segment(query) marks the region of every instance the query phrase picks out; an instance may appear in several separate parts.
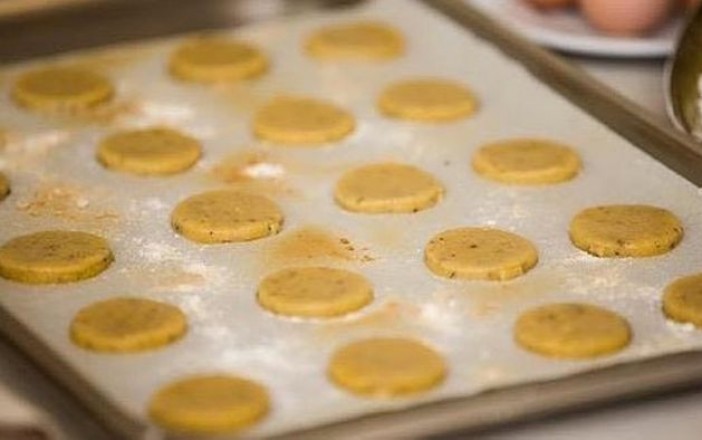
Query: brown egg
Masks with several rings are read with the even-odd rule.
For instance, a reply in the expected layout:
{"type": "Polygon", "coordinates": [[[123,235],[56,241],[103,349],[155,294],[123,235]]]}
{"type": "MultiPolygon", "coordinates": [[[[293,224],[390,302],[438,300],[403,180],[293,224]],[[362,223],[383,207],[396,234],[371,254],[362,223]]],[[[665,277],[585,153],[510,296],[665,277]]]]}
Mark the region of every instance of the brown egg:
{"type": "Polygon", "coordinates": [[[609,33],[621,35],[638,35],[653,30],[664,23],[669,17],[677,0],[580,0],[579,4],[585,16],[594,27],[609,33]]]}
{"type": "Polygon", "coordinates": [[[575,0],[522,0],[532,6],[537,8],[546,10],[551,9],[561,8],[573,5],[575,4],[575,0]]]}
{"type": "Polygon", "coordinates": [[[679,2],[683,8],[689,10],[693,10],[699,6],[701,2],[700,0],[680,0],[679,2]]]}

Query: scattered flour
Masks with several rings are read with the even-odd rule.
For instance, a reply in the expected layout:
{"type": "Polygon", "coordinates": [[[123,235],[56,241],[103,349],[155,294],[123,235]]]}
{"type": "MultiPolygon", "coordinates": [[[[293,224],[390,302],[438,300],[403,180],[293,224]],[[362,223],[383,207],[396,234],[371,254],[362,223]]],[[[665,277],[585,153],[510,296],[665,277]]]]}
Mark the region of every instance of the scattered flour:
{"type": "Polygon", "coordinates": [[[158,262],[166,260],[172,260],[180,258],[182,254],[177,248],[169,244],[152,242],[143,243],[139,248],[139,255],[149,262],[158,262]]]}

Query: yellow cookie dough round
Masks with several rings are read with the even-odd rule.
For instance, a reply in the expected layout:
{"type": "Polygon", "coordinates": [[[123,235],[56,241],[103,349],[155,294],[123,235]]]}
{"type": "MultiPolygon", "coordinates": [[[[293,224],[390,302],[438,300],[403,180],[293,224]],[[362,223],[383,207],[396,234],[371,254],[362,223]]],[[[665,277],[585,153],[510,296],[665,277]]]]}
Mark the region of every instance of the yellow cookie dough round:
{"type": "Polygon", "coordinates": [[[103,238],[84,232],[72,231],[50,230],[35,233],[18,237],[10,240],[0,247],[0,276],[12,280],[32,284],[64,283],[82,280],[96,276],[107,268],[113,260],[113,255],[107,242],[103,238]]]}
{"type": "Polygon", "coordinates": [[[21,75],[15,83],[11,93],[14,100],[19,104],[27,108],[45,111],[52,111],[67,112],[89,108],[110,100],[114,94],[114,88],[108,79],[92,71],[76,67],[49,67],[30,71],[21,75]]]}
{"type": "Polygon", "coordinates": [[[171,220],[174,230],[185,237],[193,241],[208,244],[247,241],[261,238],[278,233],[282,227],[283,221],[283,214],[275,203],[262,196],[229,190],[216,190],[202,193],[189,197],[178,204],[172,213],[171,220]]]}
{"type": "Polygon", "coordinates": [[[315,58],[326,60],[384,60],[394,58],[402,55],[405,49],[405,41],[400,32],[387,24],[371,21],[360,21],[349,23],[337,24],[321,28],[315,32],[307,39],[305,47],[308,54],[315,58]]]}
{"type": "Polygon", "coordinates": [[[97,158],[105,167],[120,171],[142,175],[168,175],[182,172],[192,167],[200,159],[202,148],[198,141],[175,130],[164,128],[151,128],[118,132],[105,138],[98,147],[97,158]]]}
{"type": "Polygon", "coordinates": [[[253,128],[255,135],[261,139],[277,143],[288,144],[319,144],[341,140],[352,132],[355,127],[354,117],[346,111],[330,103],[312,98],[294,97],[280,97],[274,99],[259,110],[254,119],[253,128]]]}
{"type": "Polygon", "coordinates": [[[691,323],[698,327],[702,328],[702,274],[696,274],[678,279],[666,287],[663,297],[663,301],[662,306],[664,314],[671,319],[683,323],[691,323]]]}
{"type": "Polygon", "coordinates": [[[389,85],[381,94],[378,101],[378,106],[381,112],[390,117],[418,121],[432,122],[451,121],[471,116],[477,110],[477,101],[472,92],[460,84],[448,80],[427,78],[406,80],[389,85]]]}
{"type": "Polygon", "coordinates": [[[391,338],[372,338],[354,342],[340,349],[332,356],[328,370],[330,378],[339,386],[357,394],[376,397],[385,397],[405,395],[425,391],[438,385],[443,381],[447,373],[447,367],[441,355],[422,343],[406,338],[391,338]]]}
{"type": "Polygon", "coordinates": [[[628,345],[631,339],[631,330],[626,320],[617,314],[606,309],[594,305],[571,303],[562,303],[541,306],[526,312],[519,317],[514,328],[514,339],[523,347],[530,351],[546,356],[560,358],[590,358],[609,354],[619,351],[628,345]]]}
{"type": "Polygon", "coordinates": [[[1,172],[0,173],[0,201],[4,200],[8,195],[10,192],[10,185],[9,181],[5,175],[1,172]]]}
{"type": "Polygon", "coordinates": [[[86,349],[102,352],[115,352],[124,353],[142,351],[165,346],[181,338],[187,332],[187,319],[180,309],[172,305],[151,300],[129,297],[121,297],[98,302],[81,309],[74,318],[70,327],[70,335],[74,343],[86,349]]]}
{"type": "Polygon", "coordinates": [[[260,284],[257,295],[258,302],[264,308],[276,314],[301,317],[318,317],[323,318],[341,316],[360,309],[372,301],[373,297],[373,290],[371,285],[363,276],[346,270],[323,267],[302,267],[285,269],[268,276],[260,284]]]}
{"type": "Polygon", "coordinates": [[[222,38],[200,38],[183,43],[171,56],[169,67],[171,74],[181,80],[205,83],[228,82],[258,77],[267,71],[269,64],[267,57],[255,46],[241,41],[230,40],[222,38]]]}
{"type": "Polygon", "coordinates": [[[534,267],[538,261],[537,248],[528,240],[515,234],[500,230],[488,228],[477,228],[467,227],[444,231],[433,237],[425,248],[425,263],[431,271],[438,275],[449,278],[457,278],[473,280],[506,280],[522,275],[534,267]]]}
{"type": "Polygon", "coordinates": [[[500,141],[483,146],[473,156],[472,165],[475,171],[486,178],[508,184],[529,185],[551,184],[571,180],[577,175],[581,167],[580,156],[571,148],[549,140],[524,138],[525,139],[512,139],[500,141]]]}
{"type": "Polygon", "coordinates": [[[269,413],[270,403],[267,390],[260,384],[244,378],[228,375],[219,374],[188,377],[168,384],[155,393],[147,407],[151,419],[166,430],[176,433],[196,435],[212,435],[236,432],[253,425],[269,413]]]}
{"type": "Polygon", "coordinates": [[[645,205],[609,205],[585,209],[576,215],[571,222],[569,232],[572,243],[577,247],[593,255],[601,257],[645,257],[663,254],[674,248],[681,240],[683,236],[683,227],[679,219],[670,212],[664,209],[645,205]]]}
{"type": "Polygon", "coordinates": [[[345,209],[350,211],[368,213],[402,213],[415,212],[432,207],[441,199],[444,191],[443,186],[430,174],[410,165],[390,163],[382,163],[363,166],[352,170],[344,174],[338,182],[334,193],[336,202],[345,209]]]}

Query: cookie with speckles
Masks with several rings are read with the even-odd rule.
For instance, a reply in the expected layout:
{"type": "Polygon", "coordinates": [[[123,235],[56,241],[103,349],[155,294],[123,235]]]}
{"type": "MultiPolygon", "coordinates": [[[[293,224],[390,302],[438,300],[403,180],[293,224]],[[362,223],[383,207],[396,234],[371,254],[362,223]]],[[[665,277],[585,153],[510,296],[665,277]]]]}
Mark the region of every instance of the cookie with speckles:
{"type": "Polygon", "coordinates": [[[257,294],[258,303],[264,308],[274,313],[288,316],[328,318],[344,315],[360,309],[370,303],[373,298],[373,290],[371,285],[363,276],[346,270],[326,267],[302,267],[285,269],[267,276],[260,284],[257,294]]]}
{"type": "Polygon", "coordinates": [[[92,304],[80,310],[72,320],[70,328],[71,338],[76,345],[92,351],[122,353],[145,351],[165,346],[181,338],[187,332],[187,320],[184,314],[178,307],[165,303],[146,299],[130,297],[119,297],[92,304]]]}
{"type": "Polygon", "coordinates": [[[549,357],[578,359],[583,358],[591,358],[611,354],[621,350],[628,345],[631,339],[631,332],[629,324],[624,318],[613,312],[598,306],[575,303],[560,303],[541,306],[526,312],[519,317],[514,328],[514,336],[517,343],[527,350],[549,357]]]}
{"type": "Polygon", "coordinates": [[[538,253],[536,247],[528,240],[516,234],[492,228],[475,228],[468,227],[448,230],[440,233],[433,237],[425,248],[425,263],[432,272],[443,277],[473,280],[507,280],[524,274],[535,266],[538,261],[538,253]]]}
{"type": "Polygon", "coordinates": [[[258,138],[275,143],[294,145],[318,145],[341,140],[353,132],[356,123],[354,117],[347,111],[331,103],[318,99],[296,96],[277,97],[267,103],[256,113],[253,123],[253,131],[258,138]]]}
{"type": "Polygon", "coordinates": [[[317,59],[328,61],[348,60],[365,61],[382,61],[392,59],[401,56],[405,49],[405,42],[401,33],[393,27],[384,23],[372,21],[358,21],[331,25],[320,28],[310,35],[305,44],[306,53],[317,59]]]}
{"type": "Polygon", "coordinates": [[[94,107],[110,100],[114,94],[114,88],[111,82],[105,77],[95,72],[77,67],[58,66],[43,68],[26,72],[19,76],[12,89],[11,93],[14,101],[25,108],[43,111],[56,112],[70,112],[94,107]]]}
{"type": "Polygon", "coordinates": [[[473,155],[472,166],[477,173],[488,179],[506,184],[519,185],[540,185],[560,183],[573,179],[581,169],[581,161],[579,155],[570,147],[551,141],[543,139],[520,138],[499,141],[488,144],[482,147],[473,155]]]}
{"type": "Polygon", "coordinates": [[[370,397],[390,397],[414,394],[425,392],[439,385],[447,376],[447,368],[443,357],[432,348],[418,341],[406,338],[390,337],[377,337],[353,342],[337,350],[331,358],[328,369],[329,376],[335,384],[353,393],[370,397]]]}
{"type": "Polygon", "coordinates": [[[679,219],[670,211],[656,207],[644,205],[609,205],[588,208],[578,213],[571,222],[569,230],[570,239],[576,247],[598,257],[645,257],[658,255],[666,253],[676,247],[683,237],[683,227],[679,219]]]}
{"type": "Polygon", "coordinates": [[[233,82],[260,76],[268,70],[269,64],[268,59],[259,48],[246,42],[221,38],[208,37],[190,40],[180,45],[171,56],[169,64],[170,73],[175,77],[181,80],[202,83],[210,83],[233,82]]]}
{"type": "Polygon", "coordinates": [[[662,302],[662,309],[664,313],[668,318],[681,323],[691,323],[697,327],[702,328],[702,274],[696,274],[680,278],[668,285],[665,289],[662,302]]]}
{"type": "Polygon", "coordinates": [[[270,398],[264,386],[252,380],[232,375],[214,374],[188,377],[169,383],[154,394],[148,405],[149,416],[158,425],[170,432],[188,435],[209,435],[226,434],[239,432],[261,421],[270,410],[270,398]]]}
{"type": "Polygon", "coordinates": [[[10,183],[8,179],[5,175],[4,173],[0,172],[0,201],[4,200],[9,194],[11,190],[10,183]]]}
{"type": "Polygon", "coordinates": [[[0,276],[15,281],[31,284],[44,284],[73,282],[93,277],[105,270],[112,262],[114,258],[111,250],[107,242],[104,238],[88,233],[76,231],[50,230],[17,237],[0,246],[0,276]]]}
{"type": "Polygon", "coordinates": [[[193,166],[199,159],[202,153],[202,148],[199,142],[193,138],[172,129],[164,128],[151,128],[122,131],[112,134],[101,141],[97,151],[97,160],[107,168],[128,173],[142,175],[170,175],[184,172],[193,166]]]}
{"type": "Polygon", "coordinates": [[[442,122],[453,121],[466,118],[474,114],[478,107],[477,99],[469,89],[458,83],[447,80],[435,78],[420,78],[396,82],[387,86],[380,96],[377,104],[380,111],[387,116],[394,118],[424,122],[442,122]]]}
{"type": "Polygon", "coordinates": [[[444,193],[444,189],[440,182],[430,174],[416,167],[410,165],[393,163],[381,163],[368,165],[353,169],[344,174],[337,183],[334,194],[336,202],[343,208],[349,211],[365,213],[413,213],[432,207],[440,200],[444,193]]]}
{"type": "Polygon", "coordinates": [[[263,196],[232,190],[215,190],[194,195],[180,202],[173,211],[171,217],[172,227],[176,232],[193,241],[206,244],[237,242],[253,240],[276,234],[281,230],[283,222],[283,215],[279,208],[274,202],[263,196]]]}

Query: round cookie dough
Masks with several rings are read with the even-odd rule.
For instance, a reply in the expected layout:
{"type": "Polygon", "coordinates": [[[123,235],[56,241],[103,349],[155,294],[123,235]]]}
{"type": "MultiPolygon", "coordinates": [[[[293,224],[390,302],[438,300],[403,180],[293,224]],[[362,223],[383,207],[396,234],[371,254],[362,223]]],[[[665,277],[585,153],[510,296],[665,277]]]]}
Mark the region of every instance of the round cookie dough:
{"type": "Polygon", "coordinates": [[[681,240],[683,236],[683,227],[679,219],[667,210],[655,207],[643,205],[610,205],[585,209],[576,215],[571,222],[569,232],[572,243],[578,248],[598,257],[645,257],[663,254],[673,249],[681,240]]]}
{"type": "Polygon", "coordinates": [[[258,302],[264,308],[274,313],[283,315],[301,317],[316,317],[323,318],[341,316],[357,310],[370,303],[373,298],[373,290],[371,285],[363,276],[346,270],[323,267],[303,267],[285,269],[268,276],[260,284],[257,295],[258,302]]]}
{"type": "Polygon", "coordinates": [[[351,23],[339,24],[324,27],[311,34],[306,43],[305,47],[308,54],[313,57],[324,60],[384,60],[394,58],[402,55],[405,49],[404,39],[398,30],[384,23],[369,21],[360,21],[351,23]]]}
{"type": "Polygon", "coordinates": [[[702,328],[702,274],[696,274],[678,279],[666,287],[663,297],[662,308],[665,315],[672,320],[683,323],[691,323],[697,327],[702,328]]]}
{"type": "Polygon", "coordinates": [[[12,280],[30,284],[41,284],[73,282],[93,277],[105,270],[113,260],[113,255],[107,242],[103,238],[84,232],[72,231],[50,230],[17,237],[8,241],[0,247],[0,276],[12,280]]]}
{"type": "Polygon", "coordinates": [[[126,297],[121,297],[98,302],[81,309],[74,318],[70,327],[70,334],[74,343],[86,349],[102,352],[111,352],[124,353],[142,351],[165,346],[181,338],[187,330],[187,321],[185,316],[179,308],[169,304],[145,299],[126,297]]]}
{"type": "Polygon", "coordinates": [[[9,181],[5,175],[1,172],[0,173],[0,201],[4,200],[9,194],[10,192],[10,185],[9,181]]]}
{"type": "Polygon", "coordinates": [[[415,212],[432,207],[441,199],[445,188],[431,175],[413,166],[393,163],[383,163],[363,166],[352,170],[344,174],[338,182],[335,191],[335,200],[343,208],[350,211],[368,213],[402,213],[415,212]]]}
{"type": "Polygon", "coordinates": [[[352,115],[346,111],[330,103],[315,99],[299,97],[280,97],[272,100],[257,112],[253,124],[253,129],[256,136],[264,140],[285,144],[321,144],[340,140],[350,134],[355,129],[355,121],[352,115]]]}
{"type": "Polygon", "coordinates": [[[283,214],[275,203],[262,196],[229,190],[217,190],[202,193],[189,197],[178,204],[172,213],[171,222],[175,231],[192,241],[208,244],[247,241],[261,238],[278,233],[282,227],[283,221],[283,214]]]}
{"type": "Polygon", "coordinates": [[[103,139],[98,148],[97,155],[98,160],[107,168],[142,175],[168,175],[182,172],[192,167],[200,159],[202,148],[198,141],[175,130],[164,128],[151,128],[118,132],[103,139]]]}
{"type": "Polygon", "coordinates": [[[444,231],[433,237],[425,248],[425,263],[432,272],[443,277],[476,280],[506,280],[522,275],[534,267],[538,261],[537,248],[528,240],[515,234],[500,230],[488,228],[475,228],[467,227],[444,231]]]}
{"type": "Polygon", "coordinates": [[[239,431],[252,425],[259,421],[269,412],[270,404],[267,390],[261,385],[248,379],[227,375],[203,375],[186,378],[170,383],[156,392],[150,401],[148,411],[151,419],[166,430],[176,433],[196,435],[212,435],[229,433],[239,431]]]}
{"type": "Polygon", "coordinates": [[[108,79],[92,71],[76,67],[49,67],[27,72],[21,75],[15,83],[11,93],[15,102],[27,108],[45,111],[51,111],[68,112],[90,108],[110,100],[114,94],[114,88],[108,79]]]}
{"type": "Polygon", "coordinates": [[[561,303],[542,306],[523,313],[517,320],[514,330],[514,338],[521,346],[530,351],[546,356],[560,358],[590,358],[609,354],[619,351],[628,345],[631,339],[631,330],[626,320],[617,314],[601,307],[587,304],[561,303]]]}
{"type": "Polygon", "coordinates": [[[267,71],[269,64],[267,57],[256,47],[244,42],[219,38],[198,38],[184,43],[174,51],[171,57],[169,67],[171,74],[175,77],[182,80],[204,83],[229,82],[258,77],[267,71]]]}
{"type": "Polygon", "coordinates": [[[335,352],[331,359],[328,369],[329,376],[337,385],[357,394],[375,397],[385,397],[406,395],[425,391],[438,385],[443,381],[447,373],[447,367],[442,357],[434,350],[419,342],[404,338],[371,338],[351,343],[335,352]]]}
{"type": "Polygon", "coordinates": [[[451,81],[440,79],[411,79],[389,85],[381,94],[378,101],[378,106],[381,112],[388,116],[401,119],[430,122],[452,121],[470,116],[477,110],[477,101],[472,92],[460,84],[451,81]]]}
{"type": "Polygon", "coordinates": [[[555,142],[543,139],[510,139],[492,143],[484,146],[477,151],[473,157],[472,164],[474,171],[486,178],[507,184],[530,185],[551,184],[571,180],[577,175],[581,167],[580,157],[573,149],[555,142]]]}

